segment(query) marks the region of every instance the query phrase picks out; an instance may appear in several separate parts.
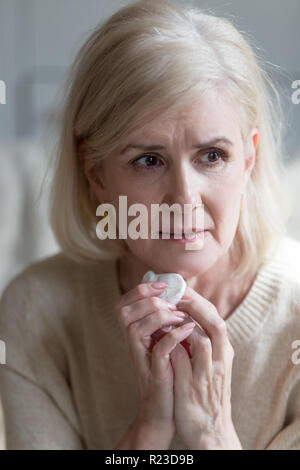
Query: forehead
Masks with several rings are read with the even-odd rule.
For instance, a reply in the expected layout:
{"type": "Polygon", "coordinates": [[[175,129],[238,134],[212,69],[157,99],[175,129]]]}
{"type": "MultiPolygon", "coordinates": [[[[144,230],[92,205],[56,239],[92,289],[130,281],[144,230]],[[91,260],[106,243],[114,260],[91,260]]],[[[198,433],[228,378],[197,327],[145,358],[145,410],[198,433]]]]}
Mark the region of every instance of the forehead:
{"type": "Polygon", "coordinates": [[[223,96],[220,93],[215,92],[205,94],[199,97],[192,102],[170,113],[167,112],[163,117],[156,116],[154,120],[137,135],[145,143],[152,143],[153,139],[165,142],[169,139],[178,140],[184,139],[199,140],[199,139],[206,140],[212,139],[217,135],[224,135],[232,138],[240,136],[241,124],[241,119],[240,108],[236,101],[223,96]]]}

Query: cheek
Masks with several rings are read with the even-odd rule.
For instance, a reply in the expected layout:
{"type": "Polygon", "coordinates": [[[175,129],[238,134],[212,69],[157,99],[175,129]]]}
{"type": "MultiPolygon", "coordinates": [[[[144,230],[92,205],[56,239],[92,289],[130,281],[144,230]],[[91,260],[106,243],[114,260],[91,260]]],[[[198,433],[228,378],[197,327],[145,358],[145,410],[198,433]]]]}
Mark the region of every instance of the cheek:
{"type": "Polygon", "coordinates": [[[109,174],[109,186],[114,195],[117,195],[117,200],[119,195],[127,196],[128,207],[133,204],[140,203],[145,205],[149,205],[149,201],[157,200],[157,191],[154,190],[154,186],[150,184],[141,178],[135,175],[129,174],[126,170],[121,168],[114,172],[109,174]]]}
{"type": "Polygon", "coordinates": [[[211,202],[211,211],[214,218],[217,229],[230,233],[235,229],[238,222],[240,212],[241,196],[243,177],[242,171],[237,169],[221,181],[221,178],[213,189],[212,194],[210,198],[211,202]]]}
{"type": "Polygon", "coordinates": [[[244,176],[244,170],[241,164],[234,164],[227,173],[222,176],[216,183],[214,190],[219,193],[221,198],[225,197],[226,199],[234,202],[238,199],[240,199],[243,186],[244,176]]]}

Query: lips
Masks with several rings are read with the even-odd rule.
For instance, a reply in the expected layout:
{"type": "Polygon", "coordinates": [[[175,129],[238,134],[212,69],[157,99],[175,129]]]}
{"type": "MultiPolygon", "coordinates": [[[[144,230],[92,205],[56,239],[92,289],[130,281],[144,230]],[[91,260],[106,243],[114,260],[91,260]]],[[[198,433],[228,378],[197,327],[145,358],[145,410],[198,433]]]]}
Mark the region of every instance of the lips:
{"type": "MultiPolygon", "coordinates": [[[[188,232],[188,231],[180,233],[181,232],[178,232],[176,233],[177,237],[184,238],[193,237],[191,236],[195,236],[198,234],[203,233],[206,231],[204,230],[192,231],[188,232]]],[[[166,236],[171,236],[169,237],[174,238],[175,234],[174,232],[164,232],[165,237],[166,236]]],[[[163,232],[159,232],[159,236],[162,236],[163,232]]]]}
{"type": "Polygon", "coordinates": [[[159,234],[163,234],[162,233],[174,235],[175,233],[179,235],[185,234],[189,234],[196,233],[204,232],[206,229],[199,230],[199,229],[194,228],[192,229],[186,229],[185,231],[183,228],[181,232],[180,230],[173,232],[164,232],[160,231],[159,234]]]}

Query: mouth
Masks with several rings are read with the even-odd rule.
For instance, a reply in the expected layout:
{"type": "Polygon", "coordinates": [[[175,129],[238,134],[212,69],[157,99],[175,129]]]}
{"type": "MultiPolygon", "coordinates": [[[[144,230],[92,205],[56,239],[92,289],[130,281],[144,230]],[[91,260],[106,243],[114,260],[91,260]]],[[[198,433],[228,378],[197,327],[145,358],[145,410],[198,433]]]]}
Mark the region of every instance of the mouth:
{"type": "Polygon", "coordinates": [[[164,240],[185,241],[192,241],[200,239],[201,237],[203,238],[207,235],[208,231],[209,230],[200,230],[196,231],[192,231],[184,233],[184,231],[180,232],[159,232],[159,238],[164,240]],[[176,234],[176,239],[175,237],[176,234]]]}

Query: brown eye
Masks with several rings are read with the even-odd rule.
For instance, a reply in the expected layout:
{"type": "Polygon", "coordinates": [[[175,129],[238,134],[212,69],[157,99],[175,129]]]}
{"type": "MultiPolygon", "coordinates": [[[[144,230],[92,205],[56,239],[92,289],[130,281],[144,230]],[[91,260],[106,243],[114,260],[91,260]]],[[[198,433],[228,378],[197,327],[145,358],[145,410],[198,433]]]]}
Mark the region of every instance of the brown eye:
{"type": "Polygon", "coordinates": [[[218,160],[220,158],[218,154],[216,153],[218,152],[210,152],[208,155],[208,160],[213,163],[214,162],[218,160]]]}
{"type": "Polygon", "coordinates": [[[160,161],[156,155],[150,154],[144,154],[137,158],[131,163],[135,168],[145,170],[153,168],[154,169],[162,165],[157,165],[157,162],[161,162],[160,161]],[[142,162],[144,159],[144,164],[139,162],[142,162]]]}
{"type": "Polygon", "coordinates": [[[221,159],[226,160],[228,159],[228,157],[224,151],[218,150],[212,150],[208,152],[207,152],[202,155],[202,157],[207,156],[208,156],[207,160],[204,159],[204,164],[208,166],[215,166],[219,164],[221,159]]]}

